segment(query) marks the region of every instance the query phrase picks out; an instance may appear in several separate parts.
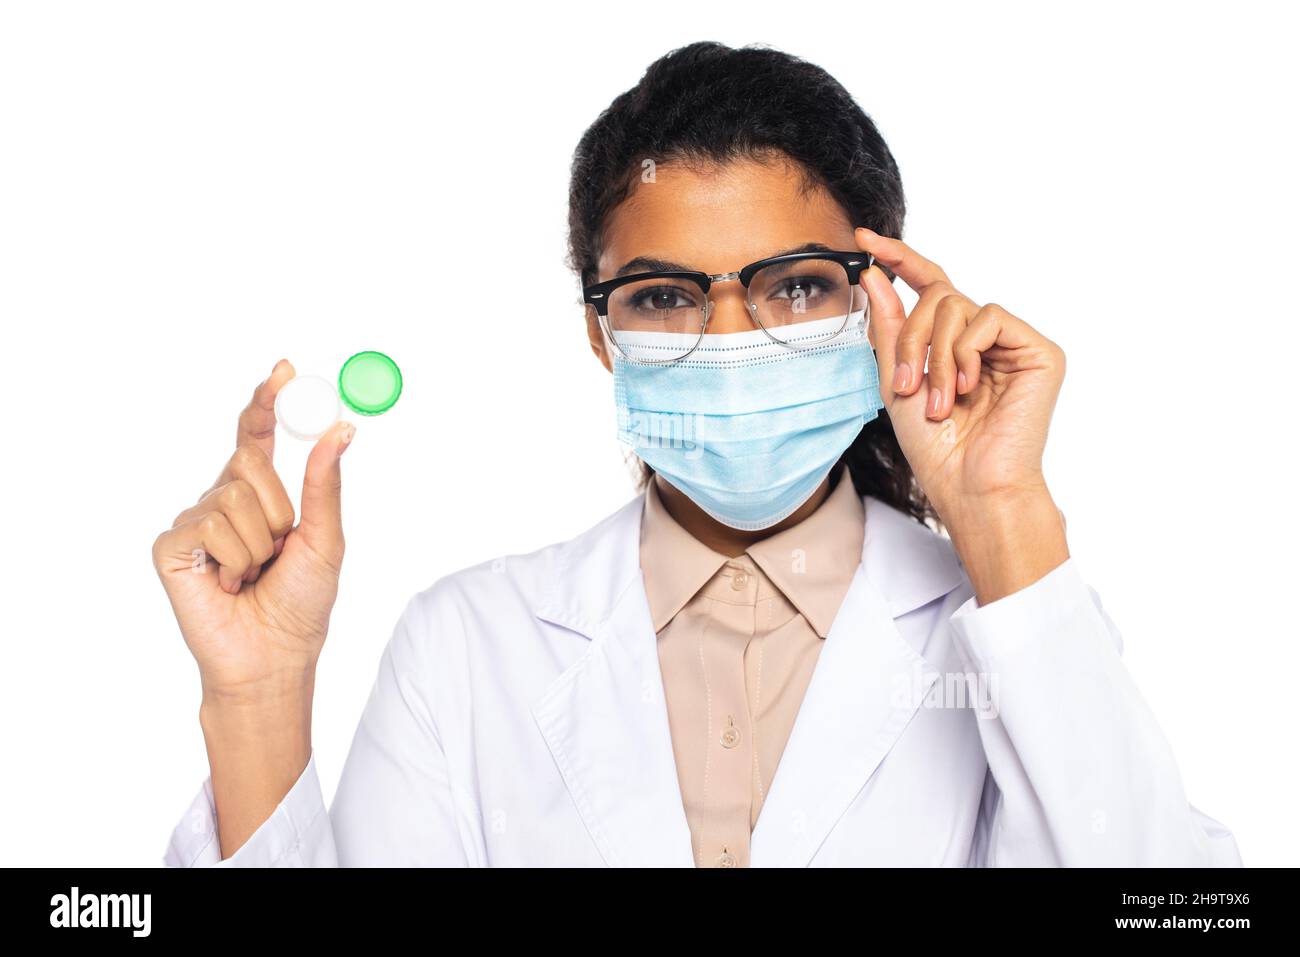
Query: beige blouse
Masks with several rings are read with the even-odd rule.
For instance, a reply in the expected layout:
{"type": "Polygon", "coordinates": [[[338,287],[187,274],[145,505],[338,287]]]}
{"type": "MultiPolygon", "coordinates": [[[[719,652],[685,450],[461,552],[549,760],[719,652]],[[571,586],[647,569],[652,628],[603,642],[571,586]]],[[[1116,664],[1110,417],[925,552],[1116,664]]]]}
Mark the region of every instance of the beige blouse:
{"type": "Polygon", "coordinates": [[[734,559],[713,551],[685,531],[665,510],[652,481],[647,484],[641,531],[640,560],[655,630],[677,771],[697,866],[748,867],[750,839],[825,638],[860,561],[864,536],[864,507],[846,471],[822,505],[808,518],[755,544],[734,559]]]}

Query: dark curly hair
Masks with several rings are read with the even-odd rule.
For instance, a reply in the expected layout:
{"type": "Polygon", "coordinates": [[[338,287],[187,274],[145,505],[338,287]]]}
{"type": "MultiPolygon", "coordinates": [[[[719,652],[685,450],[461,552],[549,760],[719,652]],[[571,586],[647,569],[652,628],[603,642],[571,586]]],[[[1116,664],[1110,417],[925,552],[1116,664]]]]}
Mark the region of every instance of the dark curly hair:
{"type": "MultiPolygon", "coordinates": [[[[603,227],[609,214],[627,197],[641,174],[643,158],[654,157],[657,162],[722,163],[743,158],[789,158],[801,167],[809,183],[826,189],[856,224],[864,225],[882,235],[901,238],[906,203],[897,164],[871,119],[836,80],[820,67],[763,45],[734,48],[715,42],[699,42],[671,51],[650,65],[637,85],[614,99],[582,136],[573,157],[569,190],[568,263],[584,285],[596,282],[603,227]]],[[[884,411],[864,427],[843,456],[858,494],[874,496],[922,521],[937,522],[937,515],[917,484],[884,411]]]]}

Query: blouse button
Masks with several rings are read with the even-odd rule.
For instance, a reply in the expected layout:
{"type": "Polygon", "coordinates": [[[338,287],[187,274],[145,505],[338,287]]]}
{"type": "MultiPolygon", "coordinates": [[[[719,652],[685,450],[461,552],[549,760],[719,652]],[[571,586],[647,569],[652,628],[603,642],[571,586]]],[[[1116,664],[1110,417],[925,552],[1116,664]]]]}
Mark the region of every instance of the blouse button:
{"type": "Polygon", "coordinates": [[[733,590],[740,591],[746,587],[749,579],[747,574],[744,570],[736,572],[733,576],[731,583],[733,590]]]}
{"type": "Polygon", "coordinates": [[[722,731],[720,738],[723,747],[729,749],[733,749],[739,744],[741,736],[739,731],[735,726],[730,726],[722,731]]]}

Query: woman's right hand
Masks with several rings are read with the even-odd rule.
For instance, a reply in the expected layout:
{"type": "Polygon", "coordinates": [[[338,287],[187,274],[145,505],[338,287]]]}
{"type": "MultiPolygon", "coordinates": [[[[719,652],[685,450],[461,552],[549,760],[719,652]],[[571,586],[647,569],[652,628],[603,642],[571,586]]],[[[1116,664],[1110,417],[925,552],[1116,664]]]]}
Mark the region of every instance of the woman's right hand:
{"type": "Polygon", "coordinates": [[[291,363],[282,359],[256,391],[239,418],[236,448],[213,485],[154,542],[153,559],[189,649],[198,662],[206,698],[255,703],[278,691],[286,681],[313,669],[322,647],[336,595],[344,547],[340,510],[340,456],[353,436],[353,426],[340,421],[318,440],[307,461],[301,499],[302,518],[295,528],[293,505],[272,464],[275,430],[274,402],[279,389],[295,375],[291,363]]]}
{"type": "Polygon", "coordinates": [[[293,506],[272,464],[275,429],[274,400],[280,388],[296,374],[288,361],[280,360],[239,417],[236,448],[212,487],[155,539],[152,557],[184,638],[199,667],[203,691],[200,717],[207,743],[224,857],[232,854],[273,810],[305,766],[310,753],[311,704],[316,663],[326,637],[344,552],[340,507],[340,457],[354,436],[354,426],[339,421],[319,439],[309,455],[302,488],[300,521],[295,527],[293,506]]]}

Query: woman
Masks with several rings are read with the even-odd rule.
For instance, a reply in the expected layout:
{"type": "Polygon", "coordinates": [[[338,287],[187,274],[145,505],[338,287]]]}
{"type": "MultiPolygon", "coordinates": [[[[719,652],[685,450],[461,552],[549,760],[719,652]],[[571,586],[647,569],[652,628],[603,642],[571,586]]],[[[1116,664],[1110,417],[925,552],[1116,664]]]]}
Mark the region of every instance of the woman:
{"type": "Polygon", "coordinates": [[[203,680],[201,719],[212,773],[174,834],[165,860],[172,865],[1239,865],[1232,835],[1187,803],[1169,747],[1120,662],[1120,638],[1068,554],[1063,520],[1042,477],[1041,456],[1065,365],[1061,348],[998,304],[977,304],[954,288],[943,269],[900,240],[905,204],[897,166],[871,121],[825,71],[777,51],[699,43],[666,55],[596,120],[576,149],[570,196],[570,262],[581,280],[591,351],[613,373],[619,435],[647,465],[645,487],[627,506],[569,542],[451,574],[411,600],[385,650],[331,808],[325,809],[310,746],[312,690],[343,558],[339,461],[354,431],[342,422],[317,442],[306,467],[299,523],[271,463],[275,393],[295,373],[280,361],[241,415],[237,448],[214,487],[155,541],[154,560],[203,680]],[[893,287],[896,276],[920,295],[908,314],[893,287]]]}

